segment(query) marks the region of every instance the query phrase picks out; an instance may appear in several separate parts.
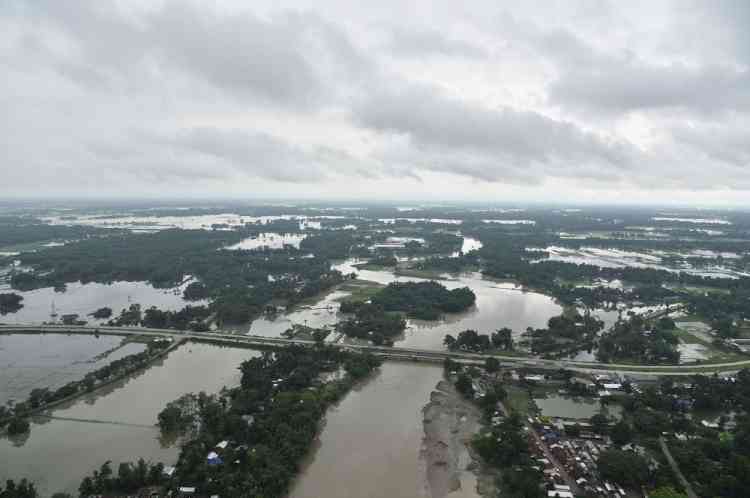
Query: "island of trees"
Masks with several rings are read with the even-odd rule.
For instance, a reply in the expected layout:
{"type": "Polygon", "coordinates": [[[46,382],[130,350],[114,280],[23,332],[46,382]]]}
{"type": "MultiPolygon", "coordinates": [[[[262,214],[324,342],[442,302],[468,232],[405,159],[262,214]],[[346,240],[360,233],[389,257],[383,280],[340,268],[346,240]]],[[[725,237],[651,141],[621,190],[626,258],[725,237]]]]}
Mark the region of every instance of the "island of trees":
{"type": "Polygon", "coordinates": [[[442,313],[454,313],[466,310],[475,303],[476,295],[467,287],[449,290],[444,286],[434,281],[427,282],[395,282],[391,283],[372,297],[372,304],[380,306],[386,311],[392,312],[396,311],[406,313],[409,317],[427,320],[437,320],[442,313]]]}
{"type": "Polygon", "coordinates": [[[369,340],[378,345],[392,345],[394,338],[403,332],[406,327],[406,321],[400,313],[386,312],[382,306],[369,303],[345,301],[341,303],[340,308],[341,313],[353,314],[353,316],[340,321],[336,326],[337,330],[350,337],[369,340]]]}
{"type": "Polygon", "coordinates": [[[3,315],[11,313],[15,313],[23,307],[22,300],[23,302],[23,297],[15,293],[0,293],[0,315],[3,315]]]}

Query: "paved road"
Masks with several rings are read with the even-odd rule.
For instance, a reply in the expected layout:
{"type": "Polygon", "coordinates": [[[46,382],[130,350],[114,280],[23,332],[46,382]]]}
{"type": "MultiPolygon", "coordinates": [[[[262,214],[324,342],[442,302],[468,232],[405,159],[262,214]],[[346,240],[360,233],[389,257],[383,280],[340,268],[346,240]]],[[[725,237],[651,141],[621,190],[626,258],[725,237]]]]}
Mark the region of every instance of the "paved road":
{"type": "MultiPolygon", "coordinates": [[[[699,368],[702,372],[733,372],[746,367],[750,367],[750,359],[741,361],[700,365],[644,366],[621,364],[604,364],[596,362],[568,360],[552,360],[504,355],[483,355],[474,353],[427,350],[410,348],[332,343],[332,347],[367,352],[387,358],[401,360],[441,362],[447,358],[466,363],[483,364],[487,357],[493,356],[503,363],[544,369],[557,370],[562,368],[582,372],[615,372],[623,374],[644,375],[694,375],[699,368]]],[[[51,333],[65,333],[127,335],[156,336],[220,342],[228,345],[255,346],[281,346],[291,344],[312,345],[313,341],[307,340],[254,336],[215,332],[208,333],[134,327],[39,325],[22,325],[0,325],[0,332],[51,333]]]]}

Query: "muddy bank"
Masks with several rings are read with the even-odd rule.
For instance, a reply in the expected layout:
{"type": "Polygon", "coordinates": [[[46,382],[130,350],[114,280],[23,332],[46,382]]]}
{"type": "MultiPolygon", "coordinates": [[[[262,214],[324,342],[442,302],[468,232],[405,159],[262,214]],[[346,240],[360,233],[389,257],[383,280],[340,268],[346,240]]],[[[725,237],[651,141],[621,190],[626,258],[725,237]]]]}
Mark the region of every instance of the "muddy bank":
{"type": "Polygon", "coordinates": [[[430,401],[423,410],[424,437],[422,451],[422,456],[426,465],[426,476],[431,498],[460,497],[474,498],[480,496],[477,490],[477,474],[478,464],[474,461],[469,451],[469,447],[472,436],[479,430],[481,423],[481,413],[477,407],[463,399],[449,382],[442,380],[431,394],[430,401]]]}

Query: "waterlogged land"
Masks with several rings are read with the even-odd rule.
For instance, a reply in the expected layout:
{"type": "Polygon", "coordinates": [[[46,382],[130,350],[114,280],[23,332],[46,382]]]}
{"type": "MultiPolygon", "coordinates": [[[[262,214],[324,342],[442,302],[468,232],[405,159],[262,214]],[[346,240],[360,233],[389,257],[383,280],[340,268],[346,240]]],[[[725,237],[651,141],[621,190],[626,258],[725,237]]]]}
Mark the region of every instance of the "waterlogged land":
{"type": "Polygon", "coordinates": [[[542,397],[537,397],[533,400],[543,416],[558,418],[582,420],[587,420],[597,414],[601,414],[611,417],[618,417],[621,411],[621,407],[617,405],[611,404],[605,406],[601,404],[599,398],[585,397],[577,397],[550,393],[542,397]]]}
{"type": "MultiPolygon", "coordinates": [[[[444,349],[443,340],[446,334],[466,329],[474,329],[484,333],[490,333],[503,326],[511,327],[518,336],[529,327],[545,327],[550,317],[559,315],[563,308],[550,297],[534,292],[527,292],[512,284],[495,282],[484,278],[478,273],[466,273],[455,276],[448,276],[439,282],[449,289],[468,287],[476,294],[476,304],[465,312],[444,314],[441,319],[432,321],[409,319],[404,333],[395,340],[397,346],[430,349],[444,349]]],[[[351,259],[335,264],[335,268],[344,274],[357,273],[357,281],[340,285],[338,289],[327,293],[321,298],[298,306],[290,312],[258,318],[252,322],[246,333],[269,337],[277,337],[294,325],[304,325],[315,328],[328,327],[332,329],[343,317],[339,312],[340,301],[344,300],[363,289],[386,285],[392,282],[423,282],[429,279],[397,274],[390,270],[361,269],[362,260],[351,259]],[[358,282],[364,282],[358,290],[358,282]]]]}
{"type": "Polygon", "coordinates": [[[145,350],[145,344],[137,343],[123,343],[123,337],[107,336],[96,337],[85,335],[31,334],[0,334],[0,404],[5,404],[12,400],[17,402],[24,401],[34,388],[49,388],[53,390],[62,386],[69,382],[82,379],[87,373],[102,367],[113,361],[145,350]]]}
{"type": "MultiPolygon", "coordinates": [[[[171,289],[158,289],[144,282],[126,282],[122,281],[109,284],[93,283],[82,284],[79,282],[67,284],[64,291],[56,291],[52,286],[24,292],[16,290],[12,291],[23,297],[23,306],[19,311],[0,317],[1,323],[27,323],[38,324],[57,321],[62,315],[75,314],[90,324],[106,323],[106,319],[98,320],[88,315],[102,307],[110,307],[115,315],[135,302],[141,305],[143,309],[153,306],[165,310],[177,311],[187,304],[201,304],[201,302],[188,303],[183,298],[183,291],[187,283],[171,289]],[[58,316],[51,316],[54,312],[58,316]]],[[[9,288],[0,292],[10,292],[9,288]]]]}
{"type": "Polygon", "coordinates": [[[29,434],[15,437],[0,436],[0,480],[26,478],[33,480],[42,496],[49,496],[58,490],[75,494],[82,478],[108,460],[112,460],[114,469],[121,461],[132,461],[141,457],[170,464],[175,462],[179,452],[175,439],[163,439],[156,425],[158,414],[168,402],[188,392],[218,392],[222,387],[237,385],[240,377],[238,368],[241,362],[260,353],[251,350],[227,348],[211,345],[186,343],[146,370],[54,409],[49,414],[54,418],[34,417],[29,434]]]}
{"type": "Polygon", "coordinates": [[[592,265],[604,268],[637,268],[661,270],[684,273],[697,276],[734,279],[750,276],[750,273],[735,267],[743,255],[735,252],[719,252],[707,250],[693,250],[687,253],[660,251],[639,252],[610,248],[584,247],[578,248],[570,248],[555,246],[550,246],[543,249],[548,255],[546,259],[550,261],[556,261],[568,263],[592,265]],[[667,262],[670,256],[683,259],[690,258],[697,262],[692,265],[688,263],[681,263],[679,267],[667,262]],[[706,260],[706,264],[696,265],[701,260],[706,260]],[[710,263],[718,258],[721,262],[710,263]]]}
{"type": "MultiPolygon", "coordinates": [[[[544,327],[552,316],[559,315],[564,309],[548,296],[533,292],[528,292],[512,284],[500,283],[484,278],[478,273],[466,273],[452,276],[446,274],[446,279],[439,282],[449,289],[468,287],[477,295],[475,305],[466,312],[446,314],[439,320],[433,321],[409,319],[403,337],[397,338],[396,344],[400,346],[428,349],[444,349],[443,340],[446,334],[455,334],[458,330],[473,329],[485,334],[491,333],[502,327],[510,327],[518,337],[528,327],[544,327]]],[[[395,274],[391,271],[380,271],[361,269],[357,265],[362,262],[355,260],[350,260],[335,266],[343,273],[357,273],[358,278],[386,285],[392,282],[422,282],[428,279],[395,274]]]]}

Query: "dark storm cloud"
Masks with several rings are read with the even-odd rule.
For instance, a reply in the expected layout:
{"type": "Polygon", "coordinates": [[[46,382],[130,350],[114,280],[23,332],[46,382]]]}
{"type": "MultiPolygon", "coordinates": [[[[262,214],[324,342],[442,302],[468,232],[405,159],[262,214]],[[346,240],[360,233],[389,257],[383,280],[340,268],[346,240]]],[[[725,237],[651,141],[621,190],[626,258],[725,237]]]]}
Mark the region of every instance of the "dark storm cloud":
{"type": "Polygon", "coordinates": [[[544,2],[519,5],[475,2],[467,9],[449,2],[434,4],[418,19],[405,14],[401,3],[387,1],[378,7],[320,2],[295,7],[262,0],[248,4],[237,1],[8,0],[0,3],[0,128],[7,191],[19,185],[31,191],[93,188],[169,190],[199,180],[221,187],[312,184],[347,194],[365,178],[373,196],[388,195],[393,185],[422,183],[424,190],[440,188],[438,177],[480,186],[485,193],[505,183],[550,189],[567,181],[614,192],[621,188],[746,188],[750,183],[748,127],[750,118],[750,3],[743,0],[689,3],[668,0],[652,3],[544,2]]]}
{"type": "Polygon", "coordinates": [[[374,164],[357,158],[343,151],[329,147],[299,147],[263,132],[250,132],[240,129],[222,129],[210,127],[196,127],[185,129],[166,131],[134,131],[118,139],[88,144],[88,151],[96,157],[97,161],[107,163],[109,168],[140,175],[146,170],[154,170],[162,179],[187,180],[199,178],[218,179],[229,179],[238,177],[255,178],[293,183],[322,181],[332,173],[374,178],[374,164]]]}
{"type": "Polygon", "coordinates": [[[447,97],[436,90],[422,86],[409,86],[393,92],[375,94],[355,111],[356,120],[366,127],[407,137],[418,150],[427,157],[446,155],[452,157],[452,161],[420,161],[423,167],[440,169],[489,181],[511,178],[523,182],[535,182],[540,172],[554,176],[574,176],[595,166],[597,176],[617,175],[632,168],[638,152],[632,145],[603,138],[593,133],[584,131],[571,122],[559,121],[531,111],[520,111],[509,108],[491,109],[447,97]],[[532,171],[527,169],[532,166],[539,169],[532,171]]]}
{"type": "MultiPolygon", "coordinates": [[[[672,136],[680,143],[691,148],[697,152],[704,154],[709,158],[738,169],[742,172],[750,167],[750,123],[746,122],[732,126],[709,124],[686,126],[677,126],[672,129],[672,136]]],[[[736,176],[728,174],[728,179],[736,176]]]]}
{"type": "Polygon", "coordinates": [[[550,87],[550,99],[567,107],[609,112],[624,112],[636,110],[650,110],[666,108],[680,108],[705,113],[740,109],[747,110],[750,105],[750,72],[721,66],[690,67],[683,64],[658,65],[636,60],[615,57],[597,66],[577,67],[569,69],[550,87]]]}
{"type": "Polygon", "coordinates": [[[365,62],[334,26],[311,13],[283,13],[265,20],[246,11],[228,15],[201,3],[168,1],[160,8],[133,14],[111,3],[75,0],[68,2],[39,2],[17,5],[15,11],[18,18],[29,23],[38,23],[52,33],[34,29],[23,39],[32,55],[44,56],[43,62],[79,83],[100,84],[106,82],[114,86],[142,86],[159,83],[163,78],[182,74],[213,86],[229,95],[251,98],[283,106],[312,107],[329,98],[336,88],[328,83],[331,78],[345,78],[364,73],[365,62]],[[71,52],[61,53],[50,46],[50,39],[63,34],[72,46],[71,52]]]}
{"type": "MultiPolygon", "coordinates": [[[[736,60],[720,63],[709,61],[652,61],[627,48],[602,47],[594,42],[587,41],[569,29],[557,26],[544,28],[532,23],[522,23],[510,16],[504,16],[501,23],[507,36],[517,43],[527,44],[536,55],[549,61],[557,68],[557,75],[550,83],[548,88],[550,101],[573,111],[580,110],[610,113],[673,108],[707,113],[750,108],[750,71],[736,60]]],[[[672,54],[684,59],[686,54],[672,54]]]]}

